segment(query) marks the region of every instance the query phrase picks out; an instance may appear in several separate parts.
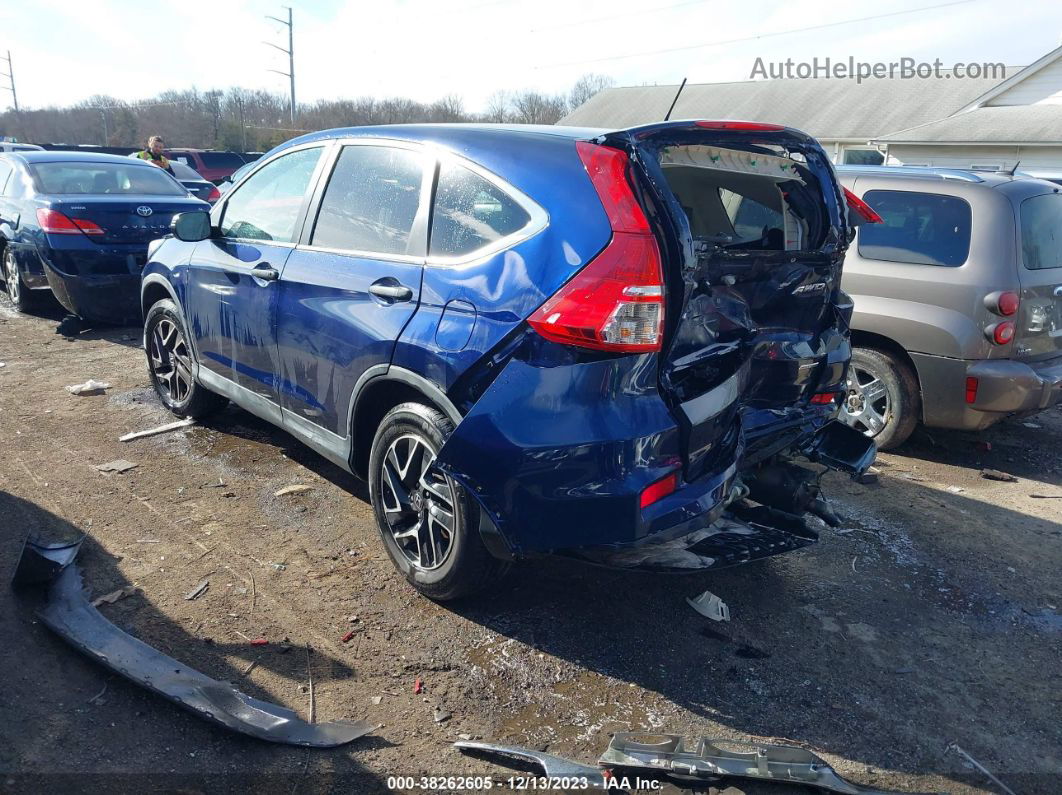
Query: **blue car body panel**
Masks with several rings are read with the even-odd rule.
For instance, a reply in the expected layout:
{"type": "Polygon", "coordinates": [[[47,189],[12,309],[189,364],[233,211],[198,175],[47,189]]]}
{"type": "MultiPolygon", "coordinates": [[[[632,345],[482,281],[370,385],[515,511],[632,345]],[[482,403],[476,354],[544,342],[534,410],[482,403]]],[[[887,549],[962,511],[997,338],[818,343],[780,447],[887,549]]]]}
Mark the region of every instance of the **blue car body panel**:
{"type": "MultiPolygon", "coordinates": [[[[182,306],[205,383],[284,426],[336,462],[356,471],[354,444],[362,448],[371,440],[355,436],[352,420],[363,389],[380,379],[416,377],[426,399],[439,405],[457,426],[440,452],[435,465],[466,487],[513,556],[600,547],[621,548],[666,541],[706,528],[724,513],[743,455],[756,449],[764,457],[820,433],[832,420],[833,406],[809,406],[810,394],[842,384],[849,351],[837,284],[844,248],[841,198],[826,157],[811,139],[787,129],[772,140],[808,151],[808,170],[826,191],[827,247],[811,257],[759,257],[731,287],[707,285],[678,203],[665,190],[651,156],[660,141],[681,141],[698,132],[685,122],[612,133],[571,128],[425,125],[332,130],[295,139],[263,157],[240,183],[290,147],[319,143],[335,149],[347,140],[394,141],[464,158],[495,175],[540,206],[545,220],[533,233],[501,251],[463,262],[434,261],[430,253],[402,261],[316,249],[308,244],[314,207],[303,208],[296,245],[285,246],[209,239],[196,244],[167,239],[145,269],[144,295],[168,291],[182,306]],[[527,327],[527,318],[610,243],[612,228],[575,144],[589,139],[628,150],[654,227],[673,272],[666,273],[672,346],[659,353],[618,355],[575,349],[544,340],[527,327]],[[677,472],[679,489],[644,509],[639,499],[646,486],[677,472]],[[408,301],[382,302],[368,288],[386,278],[411,290],[408,301]],[[262,282],[251,271],[264,262],[281,272],[276,282],[262,282]]],[[[720,534],[713,561],[737,562],[809,543],[809,538],[751,521],[720,534]]],[[[318,173],[307,194],[317,203],[326,177],[318,173]]]]}

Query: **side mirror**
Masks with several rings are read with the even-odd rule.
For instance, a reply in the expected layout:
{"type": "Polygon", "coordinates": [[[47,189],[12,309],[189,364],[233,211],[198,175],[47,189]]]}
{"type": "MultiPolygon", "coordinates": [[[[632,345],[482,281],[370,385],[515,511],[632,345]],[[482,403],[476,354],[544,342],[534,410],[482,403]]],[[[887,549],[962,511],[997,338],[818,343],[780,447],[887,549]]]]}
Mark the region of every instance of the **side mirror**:
{"type": "Polygon", "coordinates": [[[187,242],[198,242],[210,238],[212,233],[210,214],[200,211],[190,211],[176,215],[171,224],[171,230],[177,239],[187,242]]]}

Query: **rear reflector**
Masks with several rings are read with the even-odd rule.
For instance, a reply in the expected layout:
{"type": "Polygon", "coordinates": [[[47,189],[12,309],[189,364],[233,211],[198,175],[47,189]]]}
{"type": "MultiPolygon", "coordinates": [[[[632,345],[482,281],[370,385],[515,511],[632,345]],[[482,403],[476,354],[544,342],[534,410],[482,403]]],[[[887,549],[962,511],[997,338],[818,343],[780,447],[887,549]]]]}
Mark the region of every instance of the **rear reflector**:
{"type": "Polygon", "coordinates": [[[643,510],[650,505],[675,492],[678,487],[678,472],[673,472],[668,475],[658,480],[651,484],[643,490],[640,496],[640,506],[643,510]]]}
{"type": "Polygon", "coordinates": [[[883,218],[864,201],[846,188],[843,188],[845,199],[849,209],[857,214],[864,223],[883,223],[883,218]]]}
{"type": "Polygon", "coordinates": [[[623,151],[579,141],[577,150],[596,189],[613,231],[612,238],[605,248],[528,319],[529,324],[538,334],[554,342],[599,350],[622,352],[660,351],[664,316],[662,271],[659,251],[644,213],[627,179],[628,157],[623,151]]]}
{"type": "Polygon", "coordinates": [[[968,404],[976,403],[978,387],[978,379],[975,377],[967,377],[965,381],[965,402],[968,404]]]}
{"type": "Polygon", "coordinates": [[[771,132],[785,130],[784,126],[776,124],[751,122],[747,121],[719,120],[700,120],[695,122],[696,126],[707,129],[719,130],[752,131],[771,132]]]}
{"type": "Polygon", "coordinates": [[[83,233],[89,235],[103,235],[105,231],[92,221],[83,219],[71,219],[59,211],[42,208],[38,208],[36,214],[39,225],[44,232],[50,234],[76,234],[83,233]]]}

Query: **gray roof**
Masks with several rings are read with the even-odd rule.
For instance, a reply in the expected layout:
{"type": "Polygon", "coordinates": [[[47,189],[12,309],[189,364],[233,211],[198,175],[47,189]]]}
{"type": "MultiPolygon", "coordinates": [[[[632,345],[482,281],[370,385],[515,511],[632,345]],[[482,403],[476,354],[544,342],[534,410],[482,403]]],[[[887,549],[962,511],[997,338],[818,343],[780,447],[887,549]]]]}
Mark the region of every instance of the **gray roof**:
{"type": "MultiPolygon", "coordinates": [[[[821,139],[851,139],[866,140],[933,121],[955,112],[988,91],[1001,79],[951,79],[943,77],[924,79],[867,79],[861,83],[848,79],[769,80],[686,85],[670,118],[675,119],[737,119],[778,123],[793,127],[821,139]]],[[[621,128],[662,120],[674,98],[678,85],[610,88],[603,90],[558,122],[563,125],[621,128]]],[[[1008,76],[1016,71],[1009,67],[1008,76]]]]}
{"type": "Polygon", "coordinates": [[[1047,143],[1062,144],[1062,105],[1035,105],[983,107],[918,126],[879,136],[874,140],[891,143],[903,142],[912,143],[1047,143]]]}

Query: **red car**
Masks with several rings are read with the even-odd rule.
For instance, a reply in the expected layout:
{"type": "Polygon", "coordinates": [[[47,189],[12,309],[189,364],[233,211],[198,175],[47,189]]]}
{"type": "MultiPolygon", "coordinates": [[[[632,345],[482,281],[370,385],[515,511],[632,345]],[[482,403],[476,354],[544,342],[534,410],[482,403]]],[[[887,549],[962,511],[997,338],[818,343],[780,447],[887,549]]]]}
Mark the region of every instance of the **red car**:
{"type": "Polygon", "coordinates": [[[167,149],[164,153],[168,159],[184,162],[204,178],[215,184],[219,183],[247,162],[237,152],[218,151],[191,149],[167,149]]]}

